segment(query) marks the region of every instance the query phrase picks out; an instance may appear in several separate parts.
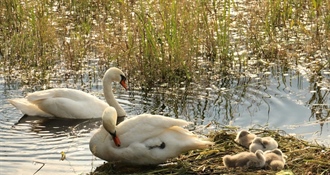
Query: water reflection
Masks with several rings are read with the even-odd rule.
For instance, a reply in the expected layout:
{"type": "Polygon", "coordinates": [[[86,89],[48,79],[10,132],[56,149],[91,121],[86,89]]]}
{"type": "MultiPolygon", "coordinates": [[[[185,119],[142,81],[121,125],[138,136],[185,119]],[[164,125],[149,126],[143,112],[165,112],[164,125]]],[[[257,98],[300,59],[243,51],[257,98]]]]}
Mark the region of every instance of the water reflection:
{"type": "Polygon", "coordinates": [[[322,81],[323,80],[318,80],[315,82],[316,77],[322,78],[322,76],[318,76],[314,75],[313,77],[312,75],[311,81],[314,81],[314,83],[311,83],[311,92],[312,96],[311,97],[307,102],[308,107],[311,109],[311,114],[309,118],[309,120],[316,119],[320,124],[321,129],[320,130],[321,135],[322,133],[324,124],[329,122],[330,116],[330,105],[329,103],[330,89],[320,86],[320,81],[322,81]]]}
{"type": "Polygon", "coordinates": [[[15,129],[19,129],[20,126],[29,126],[30,130],[31,131],[41,135],[45,135],[45,133],[51,133],[54,137],[58,137],[60,135],[65,134],[65,136],[79,136],[82,132],[85,133],[89,133],[97,128],[101,125],[101,120],[99,119],[89,119],[85,120],[75,119],[76,120],[70,119],[46,118],[44,117],[34,116],[31,116],[25,115],[19,119],[17,123],[14,124],[12,128],[15,129]]]}
{"type": "Polygon", "coordinates": [[[308,79],[297,71],[286,68],[288,67],[274,65],[270,67],[268,71],[253,74],[245,73],[238,76],[226,77],[222,78],[214,72],[214,77],[208,77],[211,81],[204,81],[205,84],[189,84],[181,83],[179,87],[172,88],[166,87],[160,87],[154,88],[147,92],[141,92],[137,90],[130,94],[128,101],[134,104],[139,104],[132,111],[146,112],[165,115],[177,118],[182,118],[194,122],[198,125],[205,125],[211,122],[219,126],[224,125],[232,124],[243,127],[252,127],[256,125],[265,126],[275,129],[281,129],[293,134],[296,133],[312,140],[316,138],[326,144],[330,144],[326,141],[330,137],[329,118],[329,108],[330,102],[329,93],[329,83],[319,87],[320,81],[308,77],[308,79]]]}
{"type": "Polygon", "coordinates": [[[1,143],[6,143],[1,145],[0,157],[1,167],[0,169],[3,174],[33,174],[38,171],[38,174],[75,174],[86,173],[93,170],[96,167],[90,164],[101,164],[103,161],[95,159],[93,155],[89,152],[88,144],[93,130],[97,129],[101,123],[100,120],[95,119],[91,120],[79,120],[57,119],[47,119],[39,117],[23,116],[17,123],[13,124],[4,122],[1,118],[0,127],[1,143]],[[66,154],[66,158],[62,160],[62,153],[66,154]]]}

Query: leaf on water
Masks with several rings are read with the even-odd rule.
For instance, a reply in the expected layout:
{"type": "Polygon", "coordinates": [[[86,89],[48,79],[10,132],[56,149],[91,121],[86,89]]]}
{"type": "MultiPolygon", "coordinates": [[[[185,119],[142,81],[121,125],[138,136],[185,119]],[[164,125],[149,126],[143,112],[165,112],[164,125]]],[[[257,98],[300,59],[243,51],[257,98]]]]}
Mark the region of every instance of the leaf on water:
{"type": "Polygon", "coordinates": [[[62,161],[66,159],[66,155],[64,151],[62,151],[61,154],[61,159],[59,160],[63,160],[62,161]]]}

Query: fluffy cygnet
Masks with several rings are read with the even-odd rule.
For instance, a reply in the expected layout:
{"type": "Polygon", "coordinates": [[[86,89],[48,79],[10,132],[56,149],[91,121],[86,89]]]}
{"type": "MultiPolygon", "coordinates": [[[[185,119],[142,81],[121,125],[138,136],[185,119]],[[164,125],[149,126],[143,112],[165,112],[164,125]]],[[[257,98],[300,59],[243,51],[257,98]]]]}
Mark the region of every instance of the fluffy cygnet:
{"type": "Polygon", "coordinates": [[[255,151],[260,150],[264,151],[276,149],[278,147],[278,143],[271,137],[256,137],[252,142],[250,146],[249,147],[250,152],[257,152],[255,151]]]}
{"type": "Polygon", "coordinates": [[[243,130],[241,131],[237,134],[235,141],[234,139],[234,141],[243,146],[247,148],[249,148],[249,147],[253,140],[256,136],[255,134],[248,132],[250,131],[243,130]]]}
{"type": "Polygon", "coordinates": [[[285,160],[284,158],[285,156],[280,149],[275,149],[273,150],[269,150],[264,152],[264,155],[266,159],[265,167],[273,170],[278,171],[283,169],[285,164],[285,160]]]}
{"type": "Polygon", "coordinates": [[[263,154],[263,151],[259,150],[254,153],[250,152],[242,152],[235,155],[226,155],[223,157],[223,161],[224,165],[228,168],[240,167],[255,168],[259,168],[264,167],[265,163],[265,158],[263,154]]]}

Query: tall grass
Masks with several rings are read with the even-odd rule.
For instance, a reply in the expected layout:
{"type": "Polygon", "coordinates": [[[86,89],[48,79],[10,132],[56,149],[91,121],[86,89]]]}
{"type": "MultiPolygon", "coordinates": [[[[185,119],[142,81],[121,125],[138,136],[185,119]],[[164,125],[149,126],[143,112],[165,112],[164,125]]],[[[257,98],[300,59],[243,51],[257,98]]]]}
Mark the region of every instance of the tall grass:
{"type": "Polygon", "coordinates": [[[16,78],[27,84],[40,84],[52,77],[51,72],[55,69],[80,71],[90,59],[98,60],[99,66],[113,64],[123,68],[136,83],[149,87],[163,83],[169,83],[188,82],[198,80],[204,72],[205,65],[210,64],[212,68],[229,73],[237,65],[248,67],[248,61],[252,59],[278,63],[280,59],[286,62],[294,61],[298,64],[318,58],[322,59],[329,55],[330,7],[330,2],[323,0],[302,1],[300,0],[238,1],[227,0],[223,1],[212,0],[182,1],[171,0],[147,1],[138,1],[120,0],[114,1],[102,0],[96,1],[90,0],[82,1],[72,0],[52,1],[4,0],[0,5],[1,12],[0,17],[0,47],[3,57],[1,61],[3,73],[7,79],[16,78]],[[305,60],[301,61],[301,55],[307,55],[305,60]],[[323,54],[314,54],[319,52],[323,54]]]}

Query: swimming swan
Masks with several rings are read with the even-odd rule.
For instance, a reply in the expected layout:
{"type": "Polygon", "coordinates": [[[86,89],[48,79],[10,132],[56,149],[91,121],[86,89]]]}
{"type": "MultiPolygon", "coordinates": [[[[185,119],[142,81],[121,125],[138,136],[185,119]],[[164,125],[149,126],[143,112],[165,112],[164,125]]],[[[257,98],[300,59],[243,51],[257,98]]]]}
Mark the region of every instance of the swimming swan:
{"type": "Polygon", "coordinates": [[[242,152],[235,155],[226,155],[223,157],[223,161],[224,165],[228,168],[242,167],[251,168],[260,168],[264,167],[265,163],[265,158],[263,154],[263,151],[259,150],[254,153],[250,152],[242,152]]]}
{"type": "Polygon", "coordinates": [[[147,165],[154,165],[165,162],[168,158],[174,158],[184,152],[195,149],[202,149],[214,144],[214,142],[202,140],[192,133],[181,127],[191,123],[184,120],[171,118],[159,115],[143,114],[125,120],[116,126],[116,111],[113,107],[109,107],[104,110],[102,117],[103,124],[92,137],[89,144],[90,151],[97,157],[110,162],[126,164],[147,165]]]}
{"type": "Polygon", "coordinates": [[[265,167],[270,168],[272,170],[278,171],[283,169],[286,161],[285,161],[284,157],[286,157],[282,152],[280,149],[276,149],[272,150],[269,150],[264,152],[264,153],[266,160],[265,167]]]}
{"type": "Polygon", "coordinates": [[[236,137],[234,141],[243,146],[247,148],[249,148],[249,147],[253,140],[256,136],[255,134],[251,133],[248,131],[243,130],[239,132],[236,137]]]}
{"type": "Polygon", "coordinates": [[[250,146],[249,147],[250,152],[257,152],[255,151],[260,150],[264,151],[276,149],[278,147],[278,143],[271,137],[256,137],[252,142],[250,146]]]}
{"type": "Polygon", "coordinates": [[[126,113],[123,108],[119,105],[114,96],[112,92],[112,82],[118,81],[127,91],[126,78],[123,72],[117,68],[113,67],[107,70],[103,78],[103,89],[105,98],[107,103],[90,94],[84,92],[79,90],[64,88],[58,88],[34,92],[35,93],[30,93],[24,98],[10,99],[9,102],[25,114],[31,116],[56,117],[63,118],[78,119],[101,118],[103,112],[109,105],[114,107],[117,111],[119,117],[125,117],[126,113]]]}

